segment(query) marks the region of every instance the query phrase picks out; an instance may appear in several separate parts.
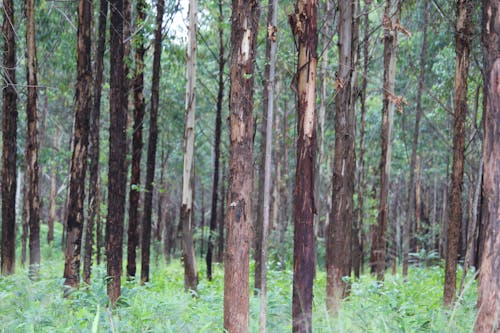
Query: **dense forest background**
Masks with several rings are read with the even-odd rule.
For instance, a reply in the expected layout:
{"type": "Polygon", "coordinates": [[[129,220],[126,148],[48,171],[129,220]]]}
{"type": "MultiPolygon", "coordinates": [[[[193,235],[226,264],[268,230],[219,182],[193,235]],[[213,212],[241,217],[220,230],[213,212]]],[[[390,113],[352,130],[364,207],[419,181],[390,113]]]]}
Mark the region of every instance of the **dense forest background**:
{"type": "MultiPolygon", "coordinates": [[[[297,229],[297,199],[301,131],[301,68],[296,56],[306,38],[294,20],[303,18],[299,8],[317,8],[317,17],[303,19],[317,30],[315,97],[310,103],[315,103],[311,197],[314,222],[307,257],[314,257],[311,276],[316,268],[315,310],[326,301],[325,313],[345,315],[349,305],[337,305],[335,298],[361,303],[369,285],[378,290],[391,282],[399,288],[425,289],[414,278],[444,292],[445,315],[440,319],[444,324],[456,311],[472,317],[475,285],[486,224],[481,222],[485,96],[485,64],[484,9],[490,2],[428,0],[422,1],[335,1],[261,2],[200,0],[196,1],[109,1],[73,1],[43,0],[32,3],[4,0],[4,49],[14,41],[15,99],[17,103],[17,126],[8,134],[5,96],[3,101],[4,139],[14,136],[14,167],[7,171],[4,157],[3,184],[9,171],[16,187],[2,194],[3,207],[14,209],[13,215],[2,215],[2,272],[5,276],[28,267],[30,277],[39,283],[64,274],[65,296],[92,306],[106,302],[86,299],[101,294],[93,288],[106,288],[95,279],[123,280],[123,285],[107,282],[107,292],[113,305],[121,294],[124,303],[140,290],[135,280],[158,291],[168,282],[158,282],[168,267],[185,281],[171,280],[181,294],[183,287],[202,298],[212,294],[220,303],[223,286],[207,286],[205,279],[223,280],[222,264],[239,239],[227,234],[234,226],[235,184],[250,182],[245,218],[251,255],[229,269],[235,274],[252,275],[250,285],[238,285],[262,294],[265,303],[266,269],[270,275],[268,330],[280,331],[277,298],[291,299],[290,290],[280,295],[281,284],[290,289],[294,264],[294,222],[297,229]],[[258,27],[251,49],[250,72],[243,73],[240,80],[253,83],[240,94],[253,93],[249,112],[239,114],[249,127],[247,169],[237,171],[231,161],[238,153],[233,138],[235,109],[246,110],[250,106],[236,99],[234,47],[237,7],[258,27]],[[395,55],[393,90],[386,89],[387,32],[397,36],[391,47],[395,55]],[[353,159],[346,179],[335,167],[338,140],[346,142],[342,152],[353,159]],[[466,42],[465,92],[457,89],[459,45],[466,42]],[[35,118],[37,145],[25,125],[30,124],[30,91],[36,88],[35,118]],[[30,80],[30,30],[36,42],[36,86],[30,80]],[[347,261],[333,286],[328,273],[330,260],[347,261]],[[386,102],[394,108],[387,140],[383,108],[386,102]],[[8,243],[7,216],[15,222],[15,242],[8,243]],[[272,132],[267,169],[270,174],[266,182],[266,133],[272,132]],[[40,226],[38,262],[34,255],[36,222],[40,226]],[[336,195],[345,191],[351,199],[344,208],[336,195]],[[34,147],[38,147],[36,169],[29,168],[34,147]],[[346,44],[351,46],[348,66],[342,57],[346,44]],[[461,167],[455,163],[462,163],[463,182],[451,175],[461,167]],[[450,233],[457,251],[448,258],[450,233]],[[31,31],[29,9],[32,5],[36,29],[31,31]],[[89,289],[70,292],[80,286],[80,275],[89,289]],[[349,43],[340,32],[351,26],[349,43]],[[466,16],[465,28],[460,26],[458,12],[466,16]],[[342,108],[346,111],[347,127],[342,129],[342,108]],[[113,30],[120,15],[123,30],[113,30]],[[15,249],[14,259],[7,260],[9,248],[15,249]],[[121,136],[114,136],[113,130],[124,126],[121,136]],[[386,206],[379,203],[386,187],[386,206]],[[391,173],[382,181],[387,162],[391,173]],[[387,216],[382,225],[380,214],[386,209],[387,216]],[[117,90],[124,93],[117,105],[117,90]],[[466,104],[458,103],[457,90],[466,104]],[[342,228],[334,223],[349,220],[342,228]],[[344,80],[346,65],[350,82],[344,80]]],[[[293,331],[308,331],[311,326],[310,308],[293,308],[293,331]]],[[[231,331],[248,331],[248,327],[228,320],[232,314],[224,312],[224,327],[231,331]]],[[[258,301],[250,296],[251,329],[255,331],[258,301]]],[[[4,52],[4,93],[13,80],[4,52]]],[[[341,328],[322,315],[313,327],[341,328]]],[[[86,316],[102,322],[103,311],[92,309],[86,316]]],[[[14,284],[2,279],[5,288],[14,284]]],[[[19,271],[13,276],[22,282],[19,271]]]]}

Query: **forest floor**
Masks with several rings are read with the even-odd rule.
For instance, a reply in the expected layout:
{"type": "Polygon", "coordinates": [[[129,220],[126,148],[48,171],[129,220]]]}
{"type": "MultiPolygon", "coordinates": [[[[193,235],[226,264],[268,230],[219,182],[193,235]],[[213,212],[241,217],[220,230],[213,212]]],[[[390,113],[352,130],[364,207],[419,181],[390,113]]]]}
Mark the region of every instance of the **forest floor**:
{"type": "MultiPolygon", "coordinates": [[[[105,279],[105,270],[103,266],[94,269],[92,284],[72,293],[69,298],[63,298],[63,256],[59,249],[45,248],[42,255],[43,261],[39,280],[33,282],[27,279],[27,269],[19,269],[15,275],[7,278],[0,277],[0,331],[5,332],[206,332],[221,332],[223,319],[223,268],[216,263],[213,283],[205,280],[203,267],[200,273],[200,282],[196,297],[183,291],[183,269],[178,259],[168,266],[162,263],[153,266],[151,283],[140,287],[137,282],[123,282],[123,294],[118,307],[111,309],[107,306],[105,279]]],[[[351,295],[343,304],[338,317],[330,318],[326,313],[324,298],[325,282],[325,272],[319,271],[315,280],[314,332],[471,332],[475,320],[476,284],[470,277],[459,304],[451,309],[442,309],[442,294],[443,269],[437,266],[424,268],[412,267],[406,282],[398,275],[387,275],[383,284],[379,284],[369,275],[363,275],[358,281],[352,282],[351,295]]],[[[269,273],[268,310],[268,332],[291,332],[291,299],[292,271],[271,269],[269,273]]],[[[259,297],[251,297],[251,332],[258,332],[259,297]]]]}

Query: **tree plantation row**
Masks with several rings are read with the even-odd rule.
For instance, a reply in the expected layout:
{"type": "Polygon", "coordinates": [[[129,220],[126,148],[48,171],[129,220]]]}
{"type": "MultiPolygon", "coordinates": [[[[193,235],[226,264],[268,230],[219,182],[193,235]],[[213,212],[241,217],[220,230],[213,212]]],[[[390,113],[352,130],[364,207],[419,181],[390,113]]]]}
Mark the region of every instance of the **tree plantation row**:
{"type": "Polygon", "coordinates": [[[205,264],[208,281],[214,279],[212,263],[224,263],[224,328],[229,332],[248,332],[251,288],[260,300],[260,332],[267,331],[267,270],[293,267],[292,332],[312,332],[313,292],[316,270],[326,271],[325,302],[329,317],[339,316],[354,283],[366,270],[382,285],[389,270],[406,278],[411,266],[444,265],[443,306],[448,309],[459,301],[468,272],[478,277],[476,332],[493,332],[500,324],[500,286],[496,277],[500,258],[500,132],[500,1],[304,0],[289,2],[246,0],[188,0],[146,0],[3,1],[2,180],[2,220],[1,275],[15,274],[16,260],[28,265],[31,280],[39,279],[42,242],[59,243],[53,236],[56,222],[64,227],[60,243],[65,257],[63,277],[68,298],[83,284],[92,285],[92,268],[105,262],[110,307],[119,307],[123,278],[145,284],[150,281],[152,256],[182,259],[185,290],[196,294],[200,279],[198,267],[205,264]],[[250,286],[250,262],[254,262],[254,286],[250,286]],[[47,240],[41,239],[41,230],[47,228],[47,240]]]}

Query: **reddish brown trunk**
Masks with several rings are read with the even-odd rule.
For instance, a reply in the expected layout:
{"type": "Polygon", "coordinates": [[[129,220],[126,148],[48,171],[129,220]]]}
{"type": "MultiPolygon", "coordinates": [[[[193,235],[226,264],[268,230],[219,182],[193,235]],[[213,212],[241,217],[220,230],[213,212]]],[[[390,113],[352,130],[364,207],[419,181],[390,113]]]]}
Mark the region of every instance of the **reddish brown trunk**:
{"type": "Polygon", "coordinates": [[[475,2],[467,0],[461,0],[457,2],[456,35],[455,41],[456,57],[455,91],[454,108],[455,112],[454,116],[453,145],[453,161],[450,196],[450,216],[449,220],[447,250],[445,273],[444,295],[443,300],[444,304],[449,306],[454,302],[456,291],[456,273],[458,254],[459,237],[461,233],[462,215],[462,196],[464,165],[465,141],[465,130],[467,111],[467,83],[469,63],[470,46],[472,35],[472,16],[475,2]]]}
{"type": "Polygon", "coordinates": [[[108,295],[111,303],[115,304],[121,293],[120,287],[121,283],[120,279],[122,271],[122,252],[126,184],[126,167],[125,163],[126,147],[126,127],[127,117],[124,96],[124,74],[123,69],[124,65],[123,30],[123,0],[110,0],[110,116],[109,145],[108,203],[108,211],[106,227],[106,242],[107,274],[109,279],[107,287],[108,295]]]}
{"type": "Polygon", "coordinates": [[[314,222],[314,177],[313,173],[315,153],[315,107],[317,51],[318,36],[317,31],[317,2],[313,0],[298,0],[295,5],[295,12],[288,17],[298,46],[297,83],[297,131],[296,180],[294,196],[294,263],[292,313],[293,323],[292,332],[312,332],[312,314],[313,282],[315,274],[315,242],[313,220],[314,222]]]}
{"type": "Polygon", "coordinates": [[[157,0],[157,12],[153,59],[153,69],[152,86],[151,101],[150,122],[148,146],[147,156],[145,188],[144,205],[144,211],[142,227],[141,256],[141,284],[149,281],[150,248],[151,238],[152,205],[156,155],[158,128],[157,120],[158,116],[159,90],[159,86],[161,70],[161,55],[162,47],[161,43],[162,37],[162,29],[164,9],[164,0],[157,0]]]}
{"type": "Polygon", "coordinates": [[[353,205],[355,158],[355,112],[352,91],[352,80],[354,64],[354,56],[356,51],[353,30],[354,5],[352,1],[347,0],[339,2],[339,66],[335,104],[335,155],[333,169],[333,178],[332,209],[328,226],[326,259],[327,281],[327,308],[332,313],[336,313],[339,308],[341,299],[347,295],[347,285],[342,278],[351,274],[351,240],[353,221],[353,205]]]}
{"type": "Polygon", "coordinates": [[[255,1],[246,1],[232,0],[232,7],[231,53],[230,80],[231,84],[229,100],[230,118],[230,155],[226,245],[224,260],[225,265],[224,284],[224,328],[230,332],[247,332],[249,323],[249,256],[251,213],[251,196],[253,176],[253,165],[252,161],[254,125],[253,117],[254,63],[256,51],[259,16],[259,3],[255,1]]]}
{"type": "Polygon", "coordinates": [[[134,119],[132,149],[132,160],[131,175],[129,195],[129,214],[128,237],[127,276],[130,278],[135,278],[136,272],[136,249],[138,245],[138,234],[137,229],[139,217],[140,184],[141,164],[141,155],[143,143],[142,134],[145,111],[145,103],[143,94],[144,78],[144,56],[146,51],[144,43],[144,35],[142,25],[146,17],[146,4],[144,0],[141,0],[136,2],[137,17],[136,15],[137,35],[137,46],[135,52],[135,76],[133,81],[134,103],[134,119]]]}
{"type": "Polygon", "coordinates": [[[3,23],[2,28],[4,44],[3,57],[3,65],[4,83],[2,105],[3,125],[2,140],[3,144],[2,153],[2,218],[1,269],[2,275],[9,275],[15,273],[15,226],[16,220],[15,216],[16,188],[17,183],[16,174],[16,163],[17,121],[18,117],[15,66],[16,68],[14,17],[14,5],[12,0],[5,0],[3,3],[3,23]]]}

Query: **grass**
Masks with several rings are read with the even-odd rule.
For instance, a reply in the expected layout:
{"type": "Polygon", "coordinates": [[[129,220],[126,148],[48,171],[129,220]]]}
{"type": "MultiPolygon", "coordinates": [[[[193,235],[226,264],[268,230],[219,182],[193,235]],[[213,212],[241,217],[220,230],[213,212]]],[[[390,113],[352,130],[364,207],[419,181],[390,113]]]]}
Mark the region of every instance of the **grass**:
{"type": "MultiPolygon", "coordinates": [[[[163,264],[153,265],[152,281],[144,286],[123,280],[122,295],[118,307],[111,309],[107,305],[105,267],[94,268],[92,284],[72,293],[69,298],[63,298],[63,258],[61,252],[55,249],[43,249],[46,260],[42,263],[39,280],[33,282],[28,279],[26,269],[19,270],[14,276],[0,278],[0,332],[210,332],[221,332],[223,319],[223,273],[222,266],[215,264],[214,282],[207,282],[202,268],[197,298],[183,291],[183,268],[178,260],[167,266],[163,264]]],[[[383,284],[378,284],[372,276],[365,275],[352,283],[351,295],[343,304],[337,317],[331,318],[326,314],[325,301],[325,291],[326,277],[324,272],[319,271],[315,280],[313,326],[316,332],[472,332],[475,318],[476,284],[471,279],[459,304],[451,309],[443,309],[442,304],[443,269],[439,267],[421,268],[411,268],[407,282],[399,275],[387,275],[383,284]]],[[[291,306],[292,272],[288,270],[278,270],[270,269],[268,277],[268,332],[291,332],[291,306]]],[[[250,332],[258,332],[259,297],[251,297],[250,314],[250,332]]]]}

